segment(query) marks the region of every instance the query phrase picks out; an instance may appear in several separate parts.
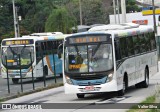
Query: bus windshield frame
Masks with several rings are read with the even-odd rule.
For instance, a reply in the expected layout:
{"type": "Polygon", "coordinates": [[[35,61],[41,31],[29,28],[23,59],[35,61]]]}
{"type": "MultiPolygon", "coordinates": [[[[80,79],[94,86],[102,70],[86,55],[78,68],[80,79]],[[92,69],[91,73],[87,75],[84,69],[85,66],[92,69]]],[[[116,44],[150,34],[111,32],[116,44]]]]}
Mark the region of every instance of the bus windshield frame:
{"type": "Polygon", "coordinates": [[[74,37],[70,37],[66,40],[64,50],[64,71],[67,73],[91,73],[106,72],[112,70],[114,66],[113,65],[113,50],[112,46],[111,35],[109,34],[99,34],[97,35],[86,35],[74,37]],[[102,35],[103,36],[103,40],[99,39],[101,41],[95,42],[86,42],[82,40],[82,42],[77,44],[78,43],[69,42],[70,38],[76,38],[83,37],[81,38],[88,37],[86,38],[93,37],[100,37],[100,39],[102,35]],[[107,39],[104,39],[104,35],[105,37],[107,39]],[[106,41],[103,41],[104,40],[106,41]],[[107,66],[104,66],[105,65],[107,66]]]}

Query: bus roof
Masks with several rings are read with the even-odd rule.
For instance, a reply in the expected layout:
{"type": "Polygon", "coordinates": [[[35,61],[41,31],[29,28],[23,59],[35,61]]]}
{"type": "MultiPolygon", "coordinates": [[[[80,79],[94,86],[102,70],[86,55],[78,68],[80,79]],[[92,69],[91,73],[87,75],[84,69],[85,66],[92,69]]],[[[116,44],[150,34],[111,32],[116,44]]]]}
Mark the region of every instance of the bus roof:
{"type": "Polygon", "coordinates": [[[103,33],[108,34],[113,34],[117,36],[127,36],[132,35],[139,34],[147,32],[152,32],[153,30],[153,26],[145,25],[141,25],[133,23],[126,23],[122,24],[110,24],[106,25],[96,26],[90,29],[86,32],[78,33],[73,34],[73,36],[83,35],[92,34],[103,34],[101,33],[105,34],[103,33]]]}
{"type": "Polygon", "coordinates": [[[1,41],[6,40],[19,40],[28,39],[32,39],[36,41],[41,40],[56,40],[63,39],[68,36],[72,34],[53,34],[51,35],[45,36],[39,35],[41,36],[37,35],[36,36],[34,35],[26,35],[21,37],[15,38],[10,38],[4,39],[1,41]]]}

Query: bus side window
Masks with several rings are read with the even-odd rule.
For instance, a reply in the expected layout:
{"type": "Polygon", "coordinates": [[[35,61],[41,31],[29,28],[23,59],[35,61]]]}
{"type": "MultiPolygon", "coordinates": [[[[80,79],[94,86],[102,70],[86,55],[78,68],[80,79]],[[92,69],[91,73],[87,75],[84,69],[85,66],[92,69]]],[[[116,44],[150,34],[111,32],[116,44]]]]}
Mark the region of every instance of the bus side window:
{"type": "Polygon", "coordinates": [[[56,41],[52,41],[52,52],[57,53],[57,48],[56,41]]]}
{"type": "Polygon", "coordinates": [[[52,49],[55,49],[55,41],[52,41],[52,49]]]}
{"type": "Polygon", "coordinates": [[[133,39],[134,51],[135,55],[140,53],[140,44],[139,46],[140,42],[139,39],[137,35],[135,35],[134,37],[133,35],[133,39]]]}
{"type": "Polygon", "coordinates": [[[129,37],[126,38],[127,45],[126,43],[127,47],[128,55],[129,56],[135,55],[134,54],[133,41],[131,36],[129,37]]]}
{"type": "Polygon", "coordinates": [[[142,35],[138,35],[140,42],[139,40],[140,46],[140,52],[142,53],[146,52],[145,37],[144,34],[140,34],[142,35]]]}
{"type": "Polygon", "coordinates": [[[120,39],[117,39],[113,42],[115,42],[115,54],[116,60],[120,60],[121,59],[120,48],[119,43],[120,45],[119,40],[120,39]]]}
{"type": "Polygon", "coordinates": [[[45,55],[47,55],[47,42],[43,42],[44,49],[42,50],[44,50],[43,53],[45,55]]]}
{"type": "Polygon", "coordinates": [[[121,37],[120,40],[120,46],[121,58],[127,57],[128,55],[129,54],[125,51],[127,50],[126,45],[126,37],[121,37]]]}
{"type": "Polygon", "coordinates": [[[45,42],[46,50],[46,54],[49,55],[50,54],[50,50],[49,41],[47,41],[45,42]]]}
{"type": "Polygon", "coordinates": [[[38,61],[41,60],[41,44],[37,42],[36,43],[36,62],[40,62],[38,61]]]}
{"type": "Polygon", "coordinates": [[[152,50],[156,49],[156,45],[155,36],[154,32],[150,32],[152,33],[149,33],[151,46],[151,50],[152,50]]]}
{"type": "Polygon", "coordinates": [[[144,34],[145,38],[145,44],[146,52],[150,51],[151,49],[150,39],[149,36],[150,38],[149,33],[145,33],[147,34],[144,34]]]}
{"type": "Polygon", "coordinates": [[[41,42],[41,48],[43,52],[45,49],[44,42],[41,42]]]}

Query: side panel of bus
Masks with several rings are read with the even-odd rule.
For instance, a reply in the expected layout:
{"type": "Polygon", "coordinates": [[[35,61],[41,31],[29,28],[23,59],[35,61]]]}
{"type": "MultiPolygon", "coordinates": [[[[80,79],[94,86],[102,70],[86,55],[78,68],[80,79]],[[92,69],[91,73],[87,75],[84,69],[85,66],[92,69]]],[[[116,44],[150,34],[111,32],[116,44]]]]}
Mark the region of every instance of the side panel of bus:
{"type": "Polygon", "coordinates": [[[127,78],[127,86],[131,86],[141,82],[145,80],[145,69],[147,69],[149,73],[149,77],[157,72],[157,53],[156,48],[155,37],[153,32],[147,32],[145,33],[128,37],[119,37],[115,38],[115,45],[116,63],[117,67],[116,65],[117,71],[116,72],[117,78],[118,90],[122,89],[124,77],[126,74],[127,78]]]}

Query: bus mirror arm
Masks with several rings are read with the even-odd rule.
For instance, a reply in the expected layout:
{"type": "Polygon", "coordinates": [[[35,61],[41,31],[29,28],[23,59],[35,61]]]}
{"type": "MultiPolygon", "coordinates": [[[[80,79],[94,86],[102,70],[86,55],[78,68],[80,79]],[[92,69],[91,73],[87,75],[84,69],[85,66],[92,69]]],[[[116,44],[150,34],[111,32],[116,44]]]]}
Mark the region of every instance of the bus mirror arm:
{"type": "Polygon", "coordinates": [[[63,52],[63,44],[60,44],[58,47],[57,51],[58,57],[59,59],[63,57],[61,55],[63,52]]]}
{"type": "MultiPolygon", "coordinates": [[[[60,60],[61,56],[61,53],[58,53],[58,57],[60,60]]],[[[58,51],[57,50],[57,52],[58,52],[58,51]]]]}

